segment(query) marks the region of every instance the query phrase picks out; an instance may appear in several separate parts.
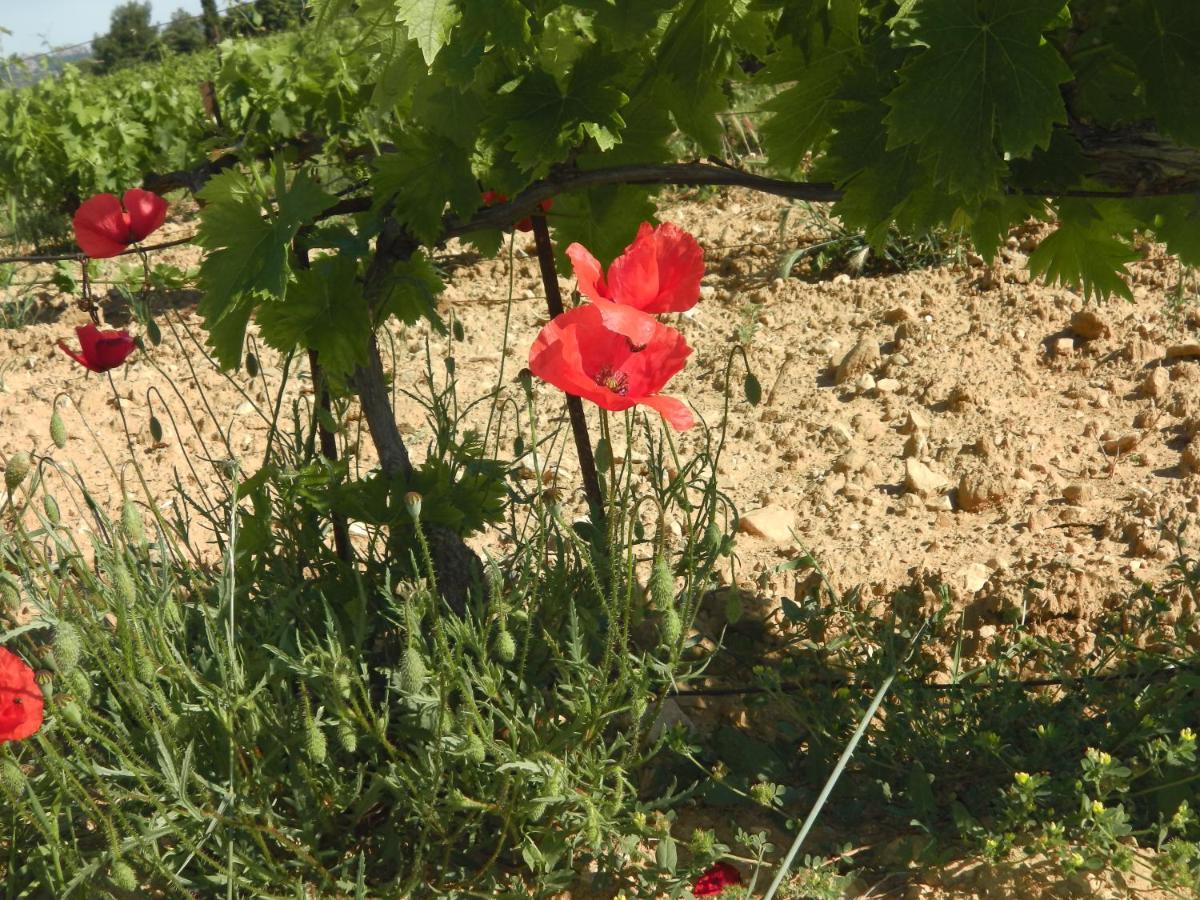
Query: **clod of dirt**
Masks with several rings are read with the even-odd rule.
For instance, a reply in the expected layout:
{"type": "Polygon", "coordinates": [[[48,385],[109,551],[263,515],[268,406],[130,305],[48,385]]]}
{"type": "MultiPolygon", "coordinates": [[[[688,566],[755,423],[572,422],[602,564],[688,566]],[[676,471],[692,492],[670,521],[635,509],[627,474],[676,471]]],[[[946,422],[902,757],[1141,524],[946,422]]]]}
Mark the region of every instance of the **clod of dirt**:
{"type": "Polygon", "coordinates": [[[1134,450],[1140,442],[1141,438],[1140,434],[1133,432],[1118,435],[1110,431],[1106,431],[1101,437],[1101,444],[1106,454],[1125,454],[1134,450]]]}
{"type": "Polygon", "coordinates": [[[1063,487],[1063,496],[1068,502],[1078,506],[1084,506],[1090,503],[1094,497],[1094,489],[1090,484],[1084,483],[1073,483],[1063,487]]]}
{"type": "Polygon", "coordinates": [[[772,504],[761,508],[747,512],[739,520],[738,527],[740,532],[763,538],[778,543],[790,543],[795,525],[795,514],[791,511],[772,504]]]}
{"type": "Polygon", "coordinates": [[[1193,438],[1190,443],[1186,446],[1182,452],[1180,460],[1180,467],[1185,473],[1196,474],[1200,474],[1200,440],[1193,438]]]}
{"type": "Polygon", "coordinates": [[[933,497],[940,493],[946,485],[946,479],[915,458],[905,458],[905,472],[904,483],[907,490],[922,497],[933,497]]]}
{"type": "Polygon", "coordinates": [[[1170,360],[1200,358],[1200,343],[1188,343],[1173,345],[1169,346],[1166,351],[1166,358],[1170,360]]]}
{"type": "Polygon", "coordinates": [[[1153,399],[1161,399],[1166,396],[1170,386],[1170,376],[1168,370],[1161,366],[1156,366],[1147,373],[1140,387],[1140,393],[1145,397],[1153,399]]]}
{"type": "Polygon", "coordinates": [[[864,375],[869,373],[881,363],[881,353],[878,341],[872,335],[863,335],[858,342],[846,355],[836,369],[835,382],[840,385],[859,378],[864,375]]]}
{"type": "Polygon", "coordinates": [[[1073,355],[1075,348],[1074,339],[1070,337],[1061,337],[1055,339],[1050,346],[1050,354],[1057,357],[1069,357],[1073,355]]]}
{"type": "Polygon", "coordinates": [[[1005,477],[991,472],[984,471],[972,473],[964,473],[960,480],[957,492],[958,507],[969,512],[978,512],[1001,503],[1012,493],[1012,482],[1005,477]]]}
{"type": "Polygon", "coordinates": [[[1088,341],[1110,336],[1112,332],[1110,327],[1106,320],[1093,310],[1082,310],[1077,312],[1071,317],[1070,330],[1081,339],[1088,341]]]}

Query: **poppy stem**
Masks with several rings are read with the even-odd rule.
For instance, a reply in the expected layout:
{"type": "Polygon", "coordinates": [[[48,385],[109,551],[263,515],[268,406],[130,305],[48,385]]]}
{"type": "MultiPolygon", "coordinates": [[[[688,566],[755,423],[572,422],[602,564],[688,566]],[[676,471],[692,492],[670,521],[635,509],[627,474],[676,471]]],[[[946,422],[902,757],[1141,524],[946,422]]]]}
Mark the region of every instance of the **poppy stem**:
{"type": "MultiPolygon", "coordinates": [[[[603,521],[605,514],[604,498],[597,473],[594,455],[581,398],[567,394],[566,401],[586,494],[593,513],[593,521],[603,521]]],[[[559,288],[554,255],[545,215],[535,213],[531,218],[537,253],[550,316],[555,317],[565,312],[559,288]]]]}

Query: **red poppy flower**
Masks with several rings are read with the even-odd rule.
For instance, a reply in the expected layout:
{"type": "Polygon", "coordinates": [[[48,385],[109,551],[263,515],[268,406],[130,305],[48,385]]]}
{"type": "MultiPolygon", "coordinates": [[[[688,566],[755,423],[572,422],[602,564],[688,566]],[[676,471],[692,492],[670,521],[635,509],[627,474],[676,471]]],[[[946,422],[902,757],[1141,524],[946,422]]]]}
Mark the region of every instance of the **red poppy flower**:
{"type": "Polygon", "coordinates": [[[93,258],[105,258],[118,255],[131,244],[143,240],[163,224],[168,206],[166,200],[151,192],[139,189],[129,189],[120,200],[115,195],[106,193],[91,197],[81,205],[74,216],[73,223],[77,242],[85,254],[93,258]]]}
{"type": "Polygon", "coordinates": [[[126,330],[112,331],[101,331],[93,322],[76,329],[81,349],[77,351],[72,350],[62,340],[58,341],[58,347],[74,360],[92,372],[101,373],[121,365],[136,349],[135,341],[126,330]]]}
{"type": "Polygon", "coordinates": [[[730,864],[722,861],[717,863],[701,875],[693,885],[692,892],[696,897],[720,895],[726,887],[740,885],[742,881],[740,874],[736,868],[730,864]]]}
{"type": "Polygon", "coordinates": [[[4,647],[0,647],[0,743],[26,739],[38,731],[43,721],[44,700],[42,692],[35,680],[33,669],[18,656],[4,647]]]}
{"type": "MultiPolygon", "coordinates": [[[[482,193],[482,197],[485,207],[489,207],[495,204],[507,202],[508,197],[501,193],[489,190],[482,193]]],[[[518,230],[524,232],[532,231],[532,220],[529,216],[518,221],[514,227],[518,230]]],[[[543,214],[549,212],[553,205],[553,198],[549,198],[538,203],[538,210],[543,214]]]]}
{"type": "Polygon", "coordinates": [[[680,312],[692,308],[700,297],[700,283],[704,270],[703,250],[689,233],[670,223],[664,223],[656,228],[644,222],[640,227],[636,238],[610,266],[606,277],[598,260],[582,245],[573,242],[565,252],[572,261],[580,292],[594,301],[609,300],[651,313],[680,312]]]}
{"type": "Polygon", "coordinates": [[[530,351],[529,368],[537,376],[570,394],[585,398],[610,411],[622,411],[642,404],[658,411],[675,430],[689,429],[694,423],[691,411],[679,400],[658,393],[683,366],[692,349],[679,332],[632,308],[605,303],[601,305],[583,304],[556,317],[541,330],[530,351]]]}

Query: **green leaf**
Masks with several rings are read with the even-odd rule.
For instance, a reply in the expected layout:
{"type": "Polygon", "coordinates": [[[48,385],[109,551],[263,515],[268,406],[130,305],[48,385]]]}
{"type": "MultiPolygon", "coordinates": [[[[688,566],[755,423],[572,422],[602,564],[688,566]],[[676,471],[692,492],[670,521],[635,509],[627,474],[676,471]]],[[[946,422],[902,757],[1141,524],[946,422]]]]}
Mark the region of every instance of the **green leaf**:
{"type": "Polygon", "coordinates": [[[441,50],[449,42],[450,34],[461,17],[455,0],[396,0],[396,20],[404,25],[410,38],[417,42],[427,65],[431,66],[441,50]]]}
{"type": "Polygon", "coordinates": [[[772,165],[784,171],[796,170],[801,166],[807,153],[817,149],[832,128],[832,115],[839,106],[839,93],[846,71],[860,50],[858,35],[859,0],[834,0],[828,36],[822,37],[820,28],[811,28],[808,46],[785,45],[767,61],[761,80],[771,84],[792,83],[791,87],[764,104],[763,109],[773,114],[762,129],[763,140],[769,151],[772,165]]]}
{"type": "Polygon", "coordinates": [[[1200,16],[1193,0],[1135,0],[1121,4],[1123,14],[1111,34],[1116,43],[1134,62],[1143,94],[1158,125],[1164,132],[1189,143],[1200,143],[1200,16]]]}
{"type": "Polygon", "coordinates": [[[357,277],[357,265],[352,256],[332,256],[314,260],[310,269],[298,272],[284,299],[268,300],[259,306],[256,316],[264,342],[282,352],[307,349],[316,350],[324,369],[336,377],[345,377],[366,360],[366,350],[371,332],[370,316],[357,277]]]}
{"type": "Polygon", "coordinates": [[[539,70],[530,73],[502,102],[507,144],[517,163],[536,177],[545,173],[550,164],[562,160],[569,150],[586,138],[592,138],[603,151],[617,144],[624,121],[618,111],[626,102],[627,96],[610,83],[608,75],[621,61],[591,51],[580,58],[572,70],[565,90],[546,72],[539,70]]]}
{"type": "Polygon", "coordinates": [[[901,85],[888,96],[889,149],[915,144],[936,182],[972,201],[997,192],[1004,169],[1003,153],[1026,158],[1035,147],[1048,145],[1053,124],[1066,122],[1065,109],[1058,85],[1071,79],[1071,72],[1054,48],[1043,40],[1042,30],[1057,17],[1064,5],[1063,0],[925,0],[918,6],[914,39],[925,45],[900,72],[901,85]]]}
{"type": "Polygon", "coordinates": [[[299,228],[335,202],[304,170],[297,174],[289,188],[284,182],[282,166],[276,174],[277,210],[264,216],[268,199],[257,192],[243,175],[231,170],[214,177],[198,196],[204,202],[196,242],[209,251],[200,267],[199,283],[205,294],[199,308],[209,332],[209,341],[221,365],[231,368],[239,365],[245,328],[260,294],[282,299],[286,293],[290,269],[288,263],[289,246],[299,228]]]}
{"type": "Polygon", "coordinates": [[[1132,292],[1120,276],[1126,273],[1125,264],[1137,258],[1128,244],[1113,235],[1127,232],[1129,224],[1116,209],[1106,210],[1113,218],[1104,216],[1095,204],[1082,200],[1064,200],[1059,205],[1060,226],[1042,242],[1029,259],[1030,274],[1044,276],[1048,282],[1082,286],[1085,296],[1101,298],[1116,294],[1132,301],[1132,292]]]}
{"type": "Polygon", "coordinates": [[[571,242],[580,242],[606,265],[623,251],[636,235],[639,223],[653,219],[656,211],[649,188],[622,185],[602,187],[561,195],[556,199],[553,214],[549,219],[553,227],[555,248],[561,272],[571,273],[570,263],[562,252],[571,242]]]}
{"type": "Polygon", "coordinates": [[[381,306],[379,322],[384,321],[389,315],[394,315],[405,323],[411,324],[423,317],[428,319],[440,330],[445,330],[436,311],[437,298],[444,288],[444,284],[425,253],[419,250],[411,258],[398,262],[393,269],[388,284],[388,292],[381,306]]]}
{"type": "Polygon", "coordinates": [[[433,244],[441,237],[443,215],[448,202],[456,214],[464,218],[469,217],[479,206],[481,199],[465,150],[446,138],[426,132],[413,131],[402,136],[397,142],[396,151],[380,156],[376,161],[373,181],[377,206],[394,197],[393,213],[422,243],[433,244]]]}

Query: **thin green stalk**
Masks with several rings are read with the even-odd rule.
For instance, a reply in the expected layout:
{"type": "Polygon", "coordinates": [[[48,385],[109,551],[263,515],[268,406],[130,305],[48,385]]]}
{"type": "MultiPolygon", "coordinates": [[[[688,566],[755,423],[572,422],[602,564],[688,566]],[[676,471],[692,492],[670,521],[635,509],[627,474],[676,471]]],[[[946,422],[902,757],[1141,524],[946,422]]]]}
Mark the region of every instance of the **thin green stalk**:
{"type": "Polygon", "coordinates": [[[787,874],[799,850],[858,745],[866,730],[886,695],[895,677],[894,671],[886,677],[873,697],[872,701],[837,763],[779,868],[767,892],[764,896],[764,900],[772,900],[787,874]]]}

